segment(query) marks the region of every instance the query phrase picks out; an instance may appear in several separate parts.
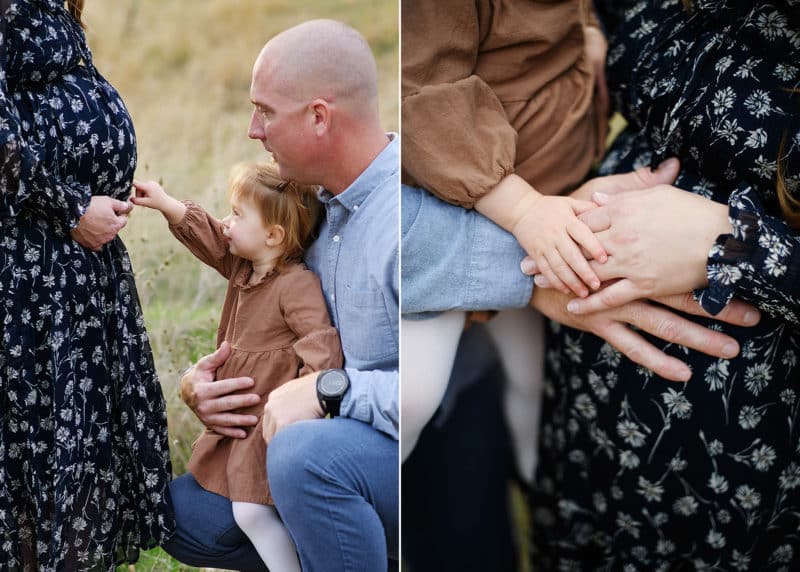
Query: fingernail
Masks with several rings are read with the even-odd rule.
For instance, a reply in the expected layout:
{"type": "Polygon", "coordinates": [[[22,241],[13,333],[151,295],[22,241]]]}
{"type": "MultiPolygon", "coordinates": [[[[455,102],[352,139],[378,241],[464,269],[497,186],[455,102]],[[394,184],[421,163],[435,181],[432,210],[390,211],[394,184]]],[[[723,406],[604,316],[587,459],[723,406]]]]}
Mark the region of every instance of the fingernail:
{"type": "Polygon", "coordinates": [[[573,300],[567,304],[567,310],[572,313],[577,313],[577,312],[579,308],[579,304],[577,301],[573,300]]]}
{"type": "Polygon", "coordinates": [[[724,357],[734,357],[738,354],[739,350],[738,344],[734,342],[731,342],[724,345],[722,349],[724,357]]]}
{"type": "Polygon", "coordinates": [[[676,376],[683,382],[688,382],[691,377],[691,371],[688,367],[684,365],[683,367],[679,367],[677,370],[678,375],[676,376]]]}
{"type": "Polygon", "coordinates": [[[529,275],[533,273],[533,272],[536,267],[536,265],[534,261],[526,258],[521,261],[520,265],[521,271],[525,274],[529,275]]]}
{"type": "Polygon", "coordinates": [[[598,204],[603,205],[607,204],[609,197],[606,193],[601,192],[597,191],[598,192],[594,192],[592,197],[594,202],[598,204]]]}
{"type": "Polygon", "coordinates": [[[745,325],[749,326],[754,325],[758,322],[759,318],[758,312],[753,311],[749,311],[745,313],[743,320],[745,325]]]}
{"type": "Polygon", "coordinates": [[[664,161],[657,166],[656,171],[660,171],[668,169],[674,167],[678,163],[678,159],[673,157],[674,158],[669,158],[664,161]]]}
{"type": "Polygon", "coordinates": [[[600,288],[600,284],[599,281],[595,280],[591,282],[591,285],[592,289],[596,291],[597,290],[600,288]]]}
{"type": "Polygon", "coordinates": [[[538,274],[534,276],[534,283],[536,286],[543,287],[547,287],[548,284],[546,279],[545,279],[543,275],[539,274],[538,274]]]}

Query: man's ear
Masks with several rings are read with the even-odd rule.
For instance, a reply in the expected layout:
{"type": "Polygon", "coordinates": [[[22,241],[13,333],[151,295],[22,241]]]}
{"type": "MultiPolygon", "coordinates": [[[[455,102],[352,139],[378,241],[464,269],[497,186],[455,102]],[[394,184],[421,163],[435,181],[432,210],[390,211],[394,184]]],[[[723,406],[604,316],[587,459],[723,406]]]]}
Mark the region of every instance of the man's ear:
{"type": "Polygon", "coordinates": [[[309,108],[311,112],[312,125],[316,135],[321,136],[328,132],[331,127],[332,111],[330,102],[323,99],[319,98],[312,101],[309,108]]]}
{"type": "Polygon", "coordinates": [[[286,230],[280,225],[274,224],[267,227],[266,241],[266,245],[272,247],[281,245],[284,241],[286,234],[286,230]]]}

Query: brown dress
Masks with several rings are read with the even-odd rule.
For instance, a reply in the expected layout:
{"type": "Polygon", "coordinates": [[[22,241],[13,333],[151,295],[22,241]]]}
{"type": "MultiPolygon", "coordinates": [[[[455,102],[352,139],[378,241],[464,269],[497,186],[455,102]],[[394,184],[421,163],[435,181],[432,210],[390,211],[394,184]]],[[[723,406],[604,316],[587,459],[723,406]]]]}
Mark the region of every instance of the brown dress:
{"type": "Polygon", "coordinates": [[[403,125],[402,176],[405,184],[422,187],[443,200],[469,209],[508,174],[516,173],[543,194],[563,194],[581,184],[604,145],[606,118],[596,115],[594,93],[595,73],[586,59],[584,27],[597,25],[590,0],[428,0],[422,1],[402,0],[402,121],[403,125]]]}
{"type": "Polygon", "coordinates": [[[263,408],[270,391],[287,382],[310,372],[342,366],[343,358],[338,332],[331,324],[318,277],[301,263],[293,263],[269,274],[256,284],[248,285],[252,270],[251,263],[230,253],[222,236],[222,223],[188,200],[183,220],[169,229],[199,259],[214,268],[229,281],[217,335],[217,347],[225,340],[231,344],[231,355],[217,373],[217,379],[248,376],[255,380],[254,388],[241,393],[258,393],[261,397],[260,403],[236,412],[260,416],[258,424],[248,429],[246,439],[232,439],[207,430],[196,440],[188,469],[204,489],[238,501],[273,505],[267,482],[266,465],[266,447],[262,437],[263,408]]]}

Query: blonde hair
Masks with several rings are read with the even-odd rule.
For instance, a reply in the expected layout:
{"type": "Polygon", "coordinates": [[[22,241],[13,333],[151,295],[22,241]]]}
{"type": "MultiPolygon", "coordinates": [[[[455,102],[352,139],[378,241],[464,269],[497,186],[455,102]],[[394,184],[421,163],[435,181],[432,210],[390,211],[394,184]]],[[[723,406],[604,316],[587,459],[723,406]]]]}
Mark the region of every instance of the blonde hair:
{"type": "Polygon", "coordinates": [[[258,211],[265,226],[280,225],[285,231],[284,251],[279,263],[279,267],[291,261],[300,259],[305,249],[312,241],[321,213],[321,205],[317,197],[319,186],[303,185],[290,181],[282,180],[276,165],[264,163],[242,163],[235,166],[232,170],[229,182],[228,197],[230,201],[237,200],[245,201],[253,205],[258,211]]]}

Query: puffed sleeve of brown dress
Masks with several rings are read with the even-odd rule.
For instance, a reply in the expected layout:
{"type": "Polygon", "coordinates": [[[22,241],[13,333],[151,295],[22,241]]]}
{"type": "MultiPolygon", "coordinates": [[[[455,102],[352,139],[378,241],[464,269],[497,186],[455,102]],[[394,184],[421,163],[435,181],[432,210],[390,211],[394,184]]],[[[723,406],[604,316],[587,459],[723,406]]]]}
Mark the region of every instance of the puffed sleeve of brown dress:
{"type": "Polygon", "coordinates": [[[509,174],[515,173],[545,194],[561,194],[577,187],[588,172],[605,138],[604,118],[598,118],[594,96],[595,70],[587,55],[584,28],[597,23],[589,0],[486,0],[404,0],[402,11],[403,40],[402,61],[403,183],[421,187],[448,203],[470,208],[509,174]]]}
{"type": "Polygon", "coordinates": [[[403,166],[405,181],[425,188],[445,201],[469,208],[508,174],[513,173],[516,155],[517,132],[509,123],[502,104],[495,92],[475,71],[478,58],[480,37],[478,3],[459,0],[402,2],[402,82],[403,166]]]}
{"type": "Polygon", "coordinates": [[[187,208],[182,221],[168,227],[173,235],[190,250],[195,257],[216,270],[226,279],[230,279],[233,268],[238,257],[231,254],[224,240],[222,232],[223,228],[222,222],[211,215],[200,206],[192,201],[183,201],[187,208]]]}
{"type": "Polygon", "coordinates": [[[292,280],[281,290],[279,303],[287,326],[294,332],[298,339],[293,345],[293,349],[302,362],[299,376],[321,370],[343,367],[343,355],[338,331],[332,326],[318,277],[311,270],[303,269],[292,273],[292,280]]]}

